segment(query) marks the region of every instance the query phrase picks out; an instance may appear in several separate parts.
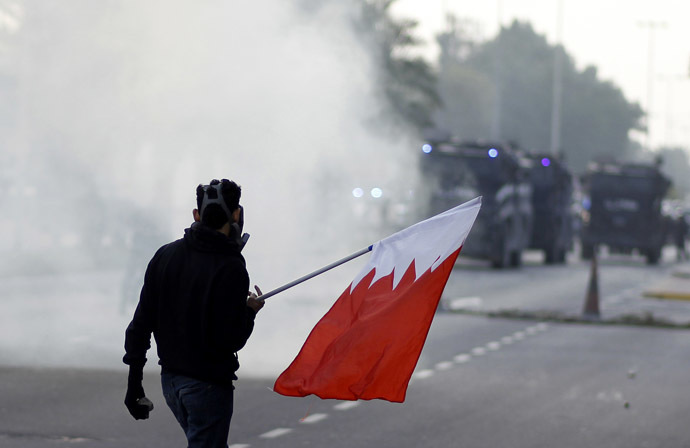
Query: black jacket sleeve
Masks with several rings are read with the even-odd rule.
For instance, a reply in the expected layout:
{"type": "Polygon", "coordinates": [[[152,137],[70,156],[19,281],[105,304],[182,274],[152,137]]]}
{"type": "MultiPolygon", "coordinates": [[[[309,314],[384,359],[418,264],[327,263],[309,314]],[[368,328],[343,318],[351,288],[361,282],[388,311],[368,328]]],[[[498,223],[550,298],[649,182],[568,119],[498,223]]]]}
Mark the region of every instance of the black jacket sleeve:
{"type": "Polygon", "coordinates": [[[249,277],[243,265],[239,263],[229,263],[219,277],[214,293],[214,299],[212,316],[214,329],[221,347],[232,352],[237,352],[245,345],[253,330],[256,313],[246,305],[249,288],[249,277]]]}
{"type": "Polygon", "coordinates": [[[123,358],[123,362],[133,368],[143,368],[147,360],[146,354],[151,345],[151,335],[154,329],[156,300],[155,292],[153,287],[152,274],[153,270],[152,265],[154,264],[156,257],[150,262],[145,275],[144,284],[141,291],[140,299],[132,320],[128,326],[125,333],[125,354],[123,358]]]}

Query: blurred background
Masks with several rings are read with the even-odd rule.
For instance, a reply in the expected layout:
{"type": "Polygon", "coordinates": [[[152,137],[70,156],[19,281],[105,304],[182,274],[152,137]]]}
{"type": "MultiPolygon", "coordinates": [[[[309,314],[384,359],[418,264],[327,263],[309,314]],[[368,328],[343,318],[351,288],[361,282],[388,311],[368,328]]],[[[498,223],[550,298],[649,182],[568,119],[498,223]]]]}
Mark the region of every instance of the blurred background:
{"type": "MultiPolygon", "coordinates": [[[[487,262],[487,269],[521,266],[522,251],[542,251],[544,263],[566,263],[566,253],[585,258],[602,245],[612,252],[643,255],[653,264],[655,251],[674,244],[673,233],[688,211],[690,123],[690,30],[682,21],[690,11],[678,1],[628,2],[623,10],[613,2],[525,0],[510,2],[337,0],[248,3],[164,1],[133,2],[72,0],[57,2],[0,0],[0,347],[0,365],[122,368],[124,331],[134,309],[146,264],[159,246],[179,237],[191,222],[197,184],[226,177],[242,185],[247,230],[252,236],[244,252],[253,283],[268,291],[383,238],[419,220],[481,193],[486,205],[468,244],[478,242],[467,254],[487,262]],[[597,194],[631,176],[630,187],[608,198],[597,194]],[[649,232],[662,236],[657,241],[640,241],[649,232]],[[632,228],[637,221],[652,222],[646,230],[632,228]]],[[[289,364],[314,324],[346,287],[362,265],[361,259],[271,299],[258,319],[254,337],[240,355],[244,375],[274,376],[289,364]]]]}

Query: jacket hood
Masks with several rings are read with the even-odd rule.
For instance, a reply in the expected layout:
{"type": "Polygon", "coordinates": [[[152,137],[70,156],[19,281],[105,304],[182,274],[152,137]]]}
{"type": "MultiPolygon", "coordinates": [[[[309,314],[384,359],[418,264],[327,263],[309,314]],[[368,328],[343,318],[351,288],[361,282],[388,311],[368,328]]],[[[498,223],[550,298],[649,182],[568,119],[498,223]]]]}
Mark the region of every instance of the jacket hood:
{"type": "Polygon", "coordinates": [[[205,252],[211,252],[224,253],[239,252],[239,245],[236,241],[213,229],[199,222],[194,222],[189,228],[185,229],[184,239],[193,247],[198,250],[205,252]]]}

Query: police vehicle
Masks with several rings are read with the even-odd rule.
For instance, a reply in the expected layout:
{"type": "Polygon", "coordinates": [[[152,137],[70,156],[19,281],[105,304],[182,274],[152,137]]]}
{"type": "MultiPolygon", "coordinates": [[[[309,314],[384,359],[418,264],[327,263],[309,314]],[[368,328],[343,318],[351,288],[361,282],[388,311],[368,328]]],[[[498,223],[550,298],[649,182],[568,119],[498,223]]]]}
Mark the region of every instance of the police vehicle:
{"type": "Polygon", "coordinates": [[[433,216],[478,196],[482,196],[482,207],[463,249],[463,255],[490,261],[495,268],[521,265],[523,251],[529,245],[532,222],[531,188],[528,176],[529,172],[520,162],[519,155],[510,145],[479,141],[429,141],[422,146],[421,173],[428,189],[427,216],[433,216]]]}
{"type": "Polygon", "coordinates": [[[666,229],[664,217],[662,213],[662,201],[671,184],[669,180],[661,172],[658,164],[638,164],[594,163],[589,168],[583,180],[583,186],[588,194],[584,206],[585,210],[581,237],[583,258],[590,259],[598,246],[606,245],[610,252],[629,254],[636,250],[646,257],[648,264],[656,264],[659,260],[666,237],[666,229]]]}
{"type": "Polygon", "coordinates": [[[556,263],[564,263],[566,259],[566,254],[573,246],[574,227],[573,210],[573,177],[561,159],[554,155],[537,153],[525,154],[526,163],[529,167],[529,178],[532,189],[533,222],[529,248],[544,251],[544,259],[547,264],[556,263]]]}

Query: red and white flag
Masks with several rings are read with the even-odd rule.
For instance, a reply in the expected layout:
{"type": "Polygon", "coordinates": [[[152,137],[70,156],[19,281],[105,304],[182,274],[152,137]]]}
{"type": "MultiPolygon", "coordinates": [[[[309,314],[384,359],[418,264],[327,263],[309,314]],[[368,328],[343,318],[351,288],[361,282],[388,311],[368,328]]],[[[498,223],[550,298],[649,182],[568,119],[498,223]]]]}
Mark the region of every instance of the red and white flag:
{"type": "Polygon", "coordinates": [[[374,244],[370,260],[323,318],[314,327],[297,357],[275,382],[274,391],[289,396],[305,396],[313,394],[323,398],[350,400],[365,399],[381,399],[403,403],[408,384],[421,352],[441,296],[459,253],[480,209],[481,197],[466,203],[414,225],[374,244]]]}

